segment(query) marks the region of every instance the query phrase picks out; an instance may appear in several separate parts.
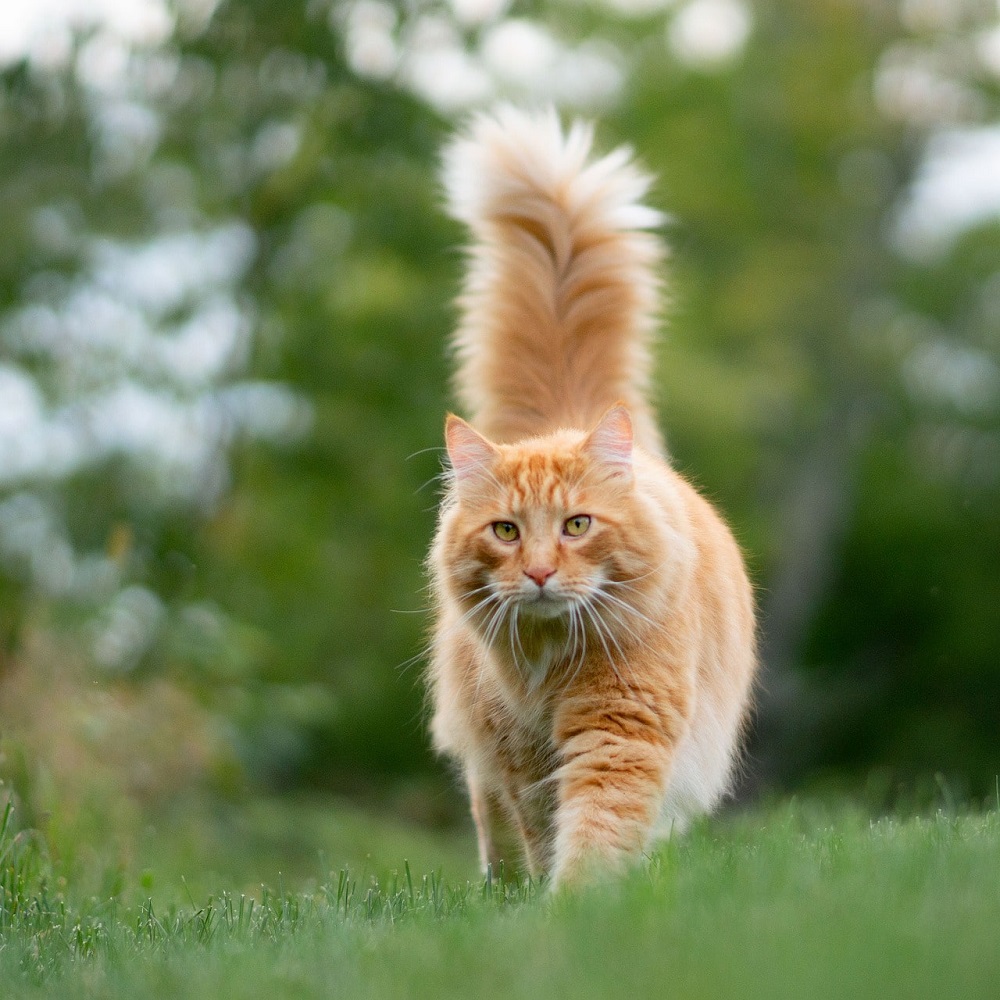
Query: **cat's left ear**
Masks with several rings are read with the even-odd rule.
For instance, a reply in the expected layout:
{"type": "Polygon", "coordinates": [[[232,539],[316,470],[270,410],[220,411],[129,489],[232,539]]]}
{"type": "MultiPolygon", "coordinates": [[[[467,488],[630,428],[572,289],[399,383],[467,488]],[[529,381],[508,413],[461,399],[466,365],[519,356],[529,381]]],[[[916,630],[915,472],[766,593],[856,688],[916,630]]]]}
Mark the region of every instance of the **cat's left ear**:
{"type": "Polygon", "coordinates": [[[584,441],[584,447],[591,457],[606,467],[613,475],[631,478],[632,474],[633,428],[631,417],[627,408],[619,403],[609,409],[584,441]]]}
{"type": "Polygon", "coordinates": [[[448,456],[457,481],[461,483],[469,480],[489,466],[498,455],[496,447],[458,416],[449,413],[445,427],[445,437],[448,456]]]}

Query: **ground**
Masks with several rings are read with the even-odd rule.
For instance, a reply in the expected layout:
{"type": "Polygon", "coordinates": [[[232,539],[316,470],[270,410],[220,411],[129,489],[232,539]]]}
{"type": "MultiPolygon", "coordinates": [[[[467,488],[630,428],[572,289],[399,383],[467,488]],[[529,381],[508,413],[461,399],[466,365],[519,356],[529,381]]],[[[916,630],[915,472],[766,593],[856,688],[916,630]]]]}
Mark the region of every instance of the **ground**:
{"type": "Polygon", "coordinates": [[[209,815],[191,810],[186,837],[179,822],[148,831],[132,860],[100,875],[85,868],[101,854],[81,850],[72,862],[51,858],[33,834],[12,835],[13,819],[3,837],[0,921],[0,979],[5,997],[518,997],[681,997],[685,1000],[766,997],[993,997],[1000,975],[996,930],[1000,923],[1000,814],[993,810],[873,818],[851,805],[786,802],[709,821],[649,857],[624,882],[555,898],[543,887],[475,874],[470,830],[436,833],[334,802],[268,800],[209,815]]]}

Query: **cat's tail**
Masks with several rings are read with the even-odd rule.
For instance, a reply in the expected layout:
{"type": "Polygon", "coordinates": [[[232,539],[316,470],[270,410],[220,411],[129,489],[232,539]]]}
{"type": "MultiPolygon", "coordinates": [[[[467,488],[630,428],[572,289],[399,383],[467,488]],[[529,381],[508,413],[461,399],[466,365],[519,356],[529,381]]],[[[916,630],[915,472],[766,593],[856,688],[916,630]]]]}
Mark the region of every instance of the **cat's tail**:
{"type": "Polygon", "coordinates": [[[610,405],[623,400],[632,412],[637,441],[653,451],[662,445],[648,401],[650,366],[649,348],[658,309],[658,266],[663,255],[662,243],[646,230],[661,223],[661,215],[641,202],[650,180],[633,165],[629,149],[621,148],[602,158],[591,157],[592,127],[577,120],[565,133],[555,112],[527,113],[506,105],[474,118],[468,131],[445,151],[444,178],[450,213],[470,227],[473,236],[455,340],[458,358],[457,391],[474,424],[493,441],[506,442],[564,427],[591,428],[610,405]]]}

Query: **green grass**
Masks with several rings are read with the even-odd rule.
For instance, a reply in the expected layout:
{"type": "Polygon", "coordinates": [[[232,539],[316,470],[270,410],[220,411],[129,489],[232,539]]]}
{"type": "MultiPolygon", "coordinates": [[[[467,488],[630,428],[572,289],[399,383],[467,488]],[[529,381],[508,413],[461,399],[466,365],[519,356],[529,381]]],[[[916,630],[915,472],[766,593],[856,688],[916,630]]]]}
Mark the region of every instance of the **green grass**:
{"type": "Polygon", "coordinates": [[[427,873],[404,864],[334,872],[326,877],[249,892],[220,886],[214,894],[163,903],[145,897],[142,884],[122,887],[114,898],[81,895],[63,881],[38,839],[7,829],[0,840],[0,995],[6,997],[437,997],[712,998],[995,997],[1000,989],[1000,818],[996,812],[871,821],[847,806],[833,811],[793,803],[707,824],[666,846],[624,882],[569,897],[552,898],[540,887],[427,873]]]}

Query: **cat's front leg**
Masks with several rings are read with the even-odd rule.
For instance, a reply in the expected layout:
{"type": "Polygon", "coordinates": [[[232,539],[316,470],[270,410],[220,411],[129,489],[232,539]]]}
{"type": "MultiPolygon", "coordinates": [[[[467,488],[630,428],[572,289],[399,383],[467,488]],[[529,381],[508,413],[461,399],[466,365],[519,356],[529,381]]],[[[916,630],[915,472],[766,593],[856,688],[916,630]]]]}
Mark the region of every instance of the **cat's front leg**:
{"type": "Polygon", "coordinates": [[[496,796],[489,793],[479,779],[470,771],[466,776],[469,793],[471,812],[476,831],[479,857],[481,870],[485,872],[489,866],[496,867],[503,858],[499,845],[502,838],[500,831],[500,808],[496,796]]]}
{"type": "Polygon", "coordinates": [[[529,875],[535,879],[548,870],[551,844],[551,805],[544,791],[539,791],[530,784],[526,787],[523,782],[512,786],[510,798],[512,819],[521,841],[523,857],[529,875]]]}
{"type": "Polygon", "coordinates": [[[608,698],[579,698],[565,704],[556,721],[556,739],[563,761],[560,767],[551,875],[554,888],[587,883],[603,875],[621,871],[628,863],[638,859],[648,843],[665,798],[674,749],[685,721],[672,712],[666,717],[641,700],[624,694],[608,698]]]}
{"type": "Polygon", "coordinates": [[[510,874],[523,869],[522,864],[527,866],[527,873],[537,877],[544,868],[546,826],[538,810],[529,808],[510,781],[506,781],[504,789],[490,790],[471,770],[466,776],[469,791],[471,812],[476,829],[481,870],[485,873],[489,865],[496,874],[503,863],[510,874]]]}

